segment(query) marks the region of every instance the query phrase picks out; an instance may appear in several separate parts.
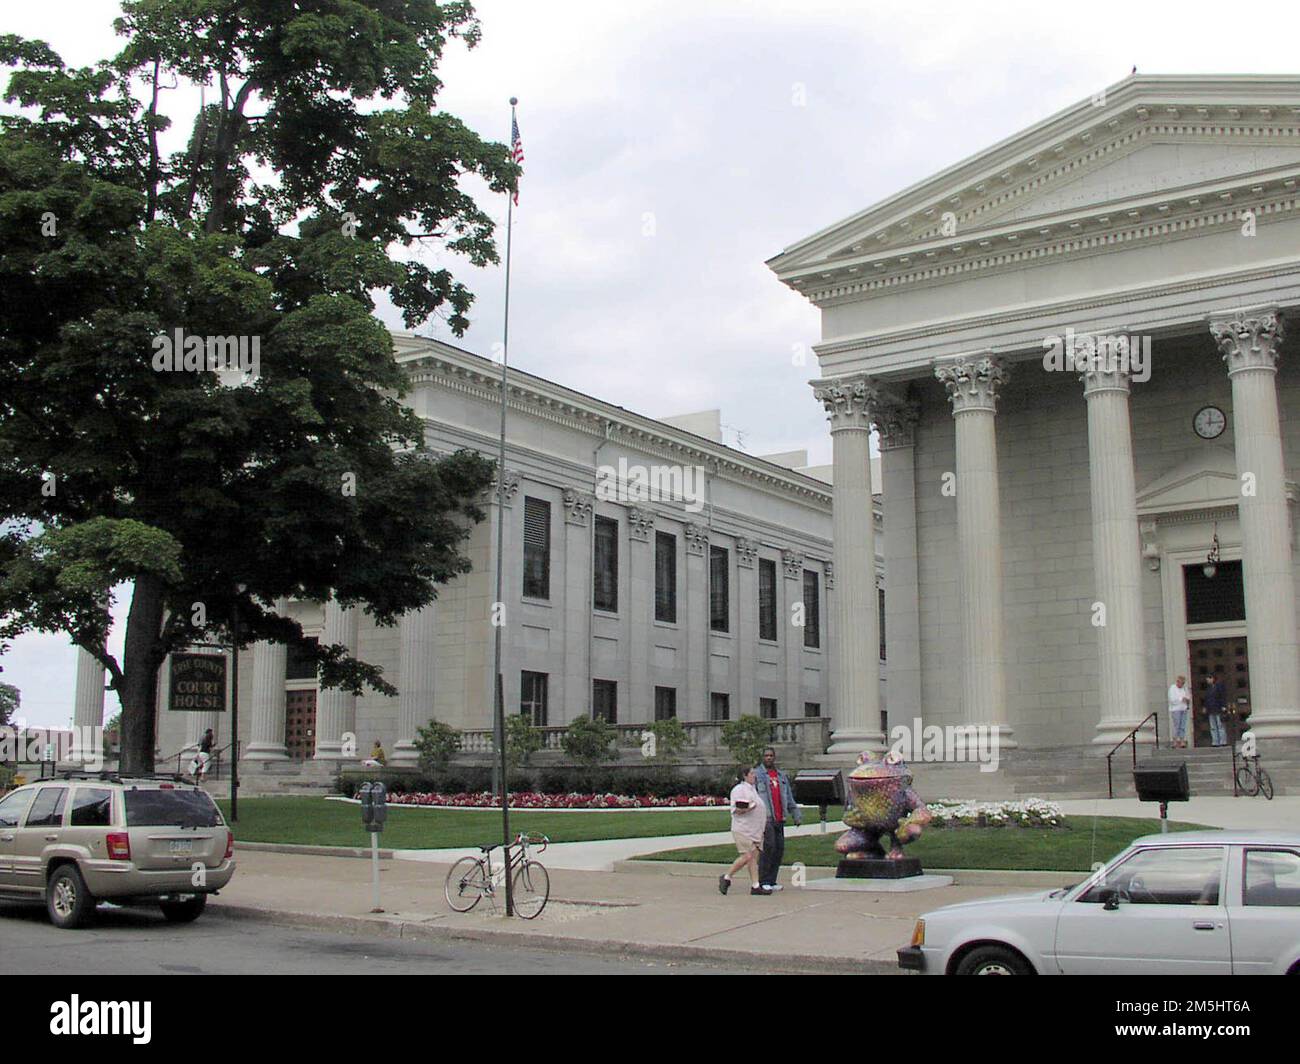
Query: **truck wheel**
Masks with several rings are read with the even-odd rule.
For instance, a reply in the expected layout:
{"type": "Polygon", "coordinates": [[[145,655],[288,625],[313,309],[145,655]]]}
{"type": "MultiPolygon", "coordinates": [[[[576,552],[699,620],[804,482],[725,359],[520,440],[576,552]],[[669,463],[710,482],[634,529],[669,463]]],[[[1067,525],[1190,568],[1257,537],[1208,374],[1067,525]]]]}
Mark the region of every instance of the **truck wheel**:
{"type": "Polygon", "coordinates": [[[186,923],[195,921],[205,910],[207,898],[207,894],[196,894],[184,900],[178,901],[166,901],[160,902],[160,908],[165,919],[172,923],[186,923]]]}
{"type": "Polygon", "coordinates": [[[963,958],[958,966],[956,974],[961,975],[1028,975],[1033,974],[1032,970],[1020,955],[1009,949],[998,946],[983,946],[973,950],[963,958]]]}
{"type": "Polygon", "coordinates": [[[47,883],[46,894],[47,911],[53,924],[62,929],[74,929],[86,926],[92,921],[97,901],[89,891],[77,867],[72,864],[65,864],[58,867],[51,875],[47,883]]]}

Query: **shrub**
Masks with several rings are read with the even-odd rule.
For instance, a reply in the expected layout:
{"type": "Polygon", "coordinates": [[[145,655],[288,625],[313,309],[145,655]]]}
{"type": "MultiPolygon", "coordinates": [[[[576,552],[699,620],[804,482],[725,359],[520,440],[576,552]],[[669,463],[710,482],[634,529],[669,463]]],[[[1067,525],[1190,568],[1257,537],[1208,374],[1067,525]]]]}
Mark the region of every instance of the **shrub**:
{"type": "Polygon", "coordinates": [[[414,744],[418,752],[420,769],[425,772],[436,772],[445,768],[453,755],[460,750],[461,738],[459,731],[441,722],[430,720],[427,725],[419,727],[414,744]]]}
{"type": "Polygon", "coordinates": [[[654,736],[654,751],[649,760],[663,764],[672,764],[688,744],[688,735],[681,721],[676,718],[661,719],[651,724],[648,729],[654,736]]]}
{"type": "Polygon", "coordinates": [[[506,723],[506,754],[508,767],[512,769],[527,764],[531,755],[541,749],[543,744],[542,735],[539,729],[535,727],[529,717],[523,714],[507,716],[506,723]]]}
{"type": "Polygon", "coordinates": [[[617,755],[610,750],[616,734],[615,729],[602,718],[578,717],[569,725],[562,739],[562,746],[566,754],[585,768],[591,781],[589,785],[591,790],[598,790],[596,767],[602,764],[616,759],[617,755]]]}
{"type": "Polygon", "coordinates": [[[767,721],[753,715],[743,715],[735,720],[726,722],[723,727],[721,736],[723,744],[729,749],[738,766],[753,767],[761,761],[764,749],[771,743],[772,725],[767,721]]]}

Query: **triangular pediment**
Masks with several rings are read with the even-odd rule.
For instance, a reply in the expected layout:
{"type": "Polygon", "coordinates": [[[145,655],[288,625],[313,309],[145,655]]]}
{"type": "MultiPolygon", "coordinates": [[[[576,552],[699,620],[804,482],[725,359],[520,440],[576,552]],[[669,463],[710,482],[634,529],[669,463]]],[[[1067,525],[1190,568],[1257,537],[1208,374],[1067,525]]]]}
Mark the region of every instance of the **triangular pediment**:
{"type": "Polygon", "coordinates": [[[879,278],[944,268],[974,257],[1041,246],[1044,254],[1058,254],[1062,243],[1103,233],[1125,241],[1125,228],[1213,211],[1238,210],[1262,197],[1293,194],[1300,179],[1300,77],[1249,76],[1184,78],[1135,76],[1075,106],[786,249],[767,263],[786,284],[810,296],[879,278]]]}
{"type": "Polygon", "coordinates": [[[1229,447],[1209,445],[1200,453],[1169,470],[1138,490],[1136,499],[1139,516],[1151,516],[1236,506],[1240,497],[1240,484],[1236,468],[1234,452],[1229,447]]]}

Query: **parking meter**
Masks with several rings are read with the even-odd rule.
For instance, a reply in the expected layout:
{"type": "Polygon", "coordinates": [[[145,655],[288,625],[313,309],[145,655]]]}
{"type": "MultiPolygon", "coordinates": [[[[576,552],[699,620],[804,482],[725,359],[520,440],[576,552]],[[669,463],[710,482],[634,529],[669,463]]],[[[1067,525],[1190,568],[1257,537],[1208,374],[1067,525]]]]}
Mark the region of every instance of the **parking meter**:
{"type": "Polygon", "coordinates": [[[382,833],[387,817],[386,786],[381,782],[376,782],[371,785],[371,818],[369,831],[382,833]]]}
{"type": "Polygon", "coordinates": [[[371,826],[373,819],[373,801],[372,786],[371,782],[365,782],[358,787],[357,795],[360,801],[361,816],[364,829],[368,831],[372,830],[371,826]]]}

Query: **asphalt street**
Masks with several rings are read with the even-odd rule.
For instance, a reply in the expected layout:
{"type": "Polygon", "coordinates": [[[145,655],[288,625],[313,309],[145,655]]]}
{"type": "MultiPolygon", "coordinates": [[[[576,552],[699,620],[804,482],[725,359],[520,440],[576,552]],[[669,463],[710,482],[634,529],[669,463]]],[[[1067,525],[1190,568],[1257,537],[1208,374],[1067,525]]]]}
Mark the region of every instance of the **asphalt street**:
{"type": "Polygon", "coordinates": [[[0,902],[0,968],[6,974],[148,975],[169,974],[322,974],[463,975],[486,974],[568,975],[661,974],[747,974],[735,968],[529,949],[502,948],[475,942],[439,942],[405,940],[300,929],[206,914],[191,925],[169,925],[155,911],[101,908],[94,928],[64,932],[49,925],[42,907],[0,902]]]}

